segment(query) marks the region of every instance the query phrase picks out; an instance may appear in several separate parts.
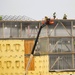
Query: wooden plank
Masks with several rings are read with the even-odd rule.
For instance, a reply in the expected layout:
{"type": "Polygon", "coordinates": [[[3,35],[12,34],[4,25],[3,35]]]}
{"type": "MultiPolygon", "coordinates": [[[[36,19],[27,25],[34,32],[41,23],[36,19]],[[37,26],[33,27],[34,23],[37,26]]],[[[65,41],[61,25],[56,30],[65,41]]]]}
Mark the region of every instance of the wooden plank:
{"type": "MultiPolygon", "coordinates": [[[[25,40],[24,42],[25,54],[31,54],[32,49],[34,44],[34,40],[25,40]]],[[[32,58],[28,71],[30,71],[34,70],[34,58],[32,58]]],[[[29,60],[29,57],[25,57],[25,69],[26,71],[26,67],[29,60]]]]}
{"type": "Polygon", "coordinates": [[[34,40],[25,40],[24,44],[25,50],[25,54],[30,54],[32,50],[34,44],[34,40]]]}

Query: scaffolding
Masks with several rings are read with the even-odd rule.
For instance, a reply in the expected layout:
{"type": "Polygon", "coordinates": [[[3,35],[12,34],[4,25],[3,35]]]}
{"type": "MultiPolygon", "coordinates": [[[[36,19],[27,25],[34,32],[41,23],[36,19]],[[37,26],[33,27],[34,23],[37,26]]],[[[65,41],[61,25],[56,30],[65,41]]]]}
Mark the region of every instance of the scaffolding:
{"type": "MultiPolygon", "coordinates": [[[[49,57],[50,63],[50,67],[49,65],[50,71],[59,70],[69,70],[67,69],[71,70],[75,69],[75,20],[56,20],[54,25],[50,26],[46,28],[47,30],[47,35],[48,33],[47,37],[45,32],[43,36],[39,41],[40,43],[39,42],[40,48],[40,53],[43,54],[41,53],[45,54],[49,54],[50,58],[49,57]],[[44,52],[46,53],[43,53],[44,52]]],[[[43,32],[45,30],[44,28],[43,32]]]]}

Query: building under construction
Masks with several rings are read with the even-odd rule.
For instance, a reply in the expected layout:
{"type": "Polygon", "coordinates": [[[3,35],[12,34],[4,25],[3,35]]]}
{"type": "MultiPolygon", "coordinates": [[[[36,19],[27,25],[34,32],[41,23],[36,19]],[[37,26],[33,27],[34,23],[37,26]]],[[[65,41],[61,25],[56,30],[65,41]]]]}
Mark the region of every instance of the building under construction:
{"type": "MultiPolygon", "coordinates": [[[[38,40],[37,45],[35,49],[34,55],[31,62],[29,67],[28,70],[27,75],[75,75],[75,20],[71,19],[72,20],[68,19],[66,20],[60,19],[56,19],[55,18],[54,23],[55,24],[47,26],[42,29],[38,40]]],[[[37,21],[28,17],[24,16],[2,16],[2,18],[0,20],[0,75],[25,75],[26,67],[27,64],[33,47],[37,34],[41,25],[41,21],[37,21]]]]}

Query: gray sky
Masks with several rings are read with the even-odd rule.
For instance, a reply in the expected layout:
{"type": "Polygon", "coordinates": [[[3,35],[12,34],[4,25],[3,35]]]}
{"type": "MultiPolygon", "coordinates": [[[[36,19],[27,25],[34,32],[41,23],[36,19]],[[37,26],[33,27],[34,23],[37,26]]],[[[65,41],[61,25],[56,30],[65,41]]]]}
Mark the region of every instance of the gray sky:
{"type": "Polygon", "coordinates": [[[41,20],[41,19],[45,17],[43,16],[47,16],[51,18],[52,18],[53,11],[54,12],[58,13],[57,14],[57,18],[63,19],[62,18],[64,14],[68,14],[67,15],[69,19],[74,19],[75,17],[75,0],[0,0],[0,15],[18,15],[16,16],[21,15],[23,15],[21,16],[25,15],[32,18],[36,20],[41,20]]]}

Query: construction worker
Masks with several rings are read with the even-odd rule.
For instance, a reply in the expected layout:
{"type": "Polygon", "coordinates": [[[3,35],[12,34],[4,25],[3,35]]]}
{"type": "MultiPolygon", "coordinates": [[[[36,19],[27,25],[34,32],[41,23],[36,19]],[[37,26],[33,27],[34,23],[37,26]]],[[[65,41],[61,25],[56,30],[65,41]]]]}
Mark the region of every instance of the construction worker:
{"type": "Polygon", "coordinates": [[[50,20],[50,17],[49,19],[46,15],[45,18],[45,24],[49,24],[50,20]]]}
{"type": "Polygon", "coordinates": [[[64,13],[63,19],[67,19],[67,15],[65,14],[64,13]]]}
{"type": "Polygon", "coordinates": [[[55,20],[56,16],[56,12],[53,13],[53,17],[55,20]]]}

